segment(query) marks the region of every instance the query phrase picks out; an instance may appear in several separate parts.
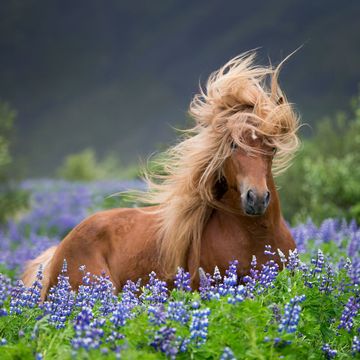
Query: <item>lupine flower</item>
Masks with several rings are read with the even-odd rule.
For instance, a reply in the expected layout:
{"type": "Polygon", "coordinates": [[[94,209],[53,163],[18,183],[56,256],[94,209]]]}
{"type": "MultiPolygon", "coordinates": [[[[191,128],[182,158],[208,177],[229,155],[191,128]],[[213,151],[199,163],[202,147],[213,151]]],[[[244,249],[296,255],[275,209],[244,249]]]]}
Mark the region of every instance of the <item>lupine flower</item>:
{"type": "Polygon", "coordinates": [[[120,327],[124,326],[126,322],[131,316],[131,309],[126,303],[120,302],[119,302],[115,308],[115,309],[111,315],[110,320],[114,325],[116,327],[120,327]]]}
{"type": "Polygon", "coordinates": [[[163,352],[167,356],[171,359],[175,359],[178,353],[186,351],[188,340],[180,337],[176,337],[176,328],[163,327],[155,333],[154,340],[149,344],[156,349],[155,350],[163,352]]]}
{"type": "Polygon", "coordinates": [[[334,358],[337,354],[337,350],[331,349],[329,344],[325,343],[321,348],[324,353],[326,359],[330,359],[334,358]]]}
{"type": "Polygon", "coordinates": [[[199,289],[200,295],[202,300],[210,300],[213,294],[213,289],[212,285],[214,281],[211,276],[210,274],[206,274],[202,268],[199,268],[199,276],[200,280],[199,289]]]}
{"type": "Polygon", "coordinates": [[[354,296],[350,297],[347,303],[344,308],[343,312],[341,316],[340,323],[338,327],[339,329],[342,328],[350,332],[353,327],[354,323],[353,321],[355,316],[356,316],[360,308],[360,299],[357,297],[352,297],[354,296]]]}
{"type": "Polygon", "coordinates": [[[334,284],[335,280],[334,278],[335,274],[330,264],[328,262],[325,267],[325,272],[321,277],[321,282],[319,286],[319,291],[329,293],[334,290],[334,284]]]}
{"type": "Polygon", "coordinates": [[[190,327],[190,339],[194,341],[197,346],[199,346],[206,342],[208,331],[208,326],[209,322],[208,317],[211,311],[207,308],[205,309],[193,310],[192,315],[192,317],[190,327]]]}
{"type": "Polygon", "coordinates": [[[311,263],[314,265],[312,270],[312,274],[314,275],[322,272],[324,265],[324,257],[323,253],[319,248],[318,250],[316,259],[311,259],[311,263]]]}
{"type": "Polygon", "coordinates": [[[25,307],[33,308],[37,305],[39,304],[41,297],[41,293],[42,285],[41,281],[43,277],[42,270],[42,266],[41,264],[36,275],[36,279],[30,288],[26,289],[26,290],[23,295],[24,304],[22,305],[25,307]]]}
{"type": "Polygon", "coordinates": [[[258,279],[260,287],[261,288],[257,291],[260,293],[265,289],[270,287],[274,287],[273,283],[276,278],[278,274],[279,268],[278,264],[273,260],[268,260],[265,265],[262,265],[262,269],[259,275],[259,279],[258,279]]]}
{"type": "Polygon", "coordinates": [[[254,256],[253,254],[251,263],[250,274],[243,277],[243,281],[246,285],[246,296],[252,299],[255,295],[255,289],[257,282],[259,278],[259,270],[257,270],[257,260],[255,254],[254,256]]]}
{"type": "Polygon", "coordinates": [[[295,251],[289,250],[289,254],[287,266],[286,266],[290,271],[294,272],[299,267],[300,263],[300,261],[298,251],[297,249],[293,250],[295,251]]]}
{"type": "Polygon", "coordinates": [[[233,352],[230,347],[225,347],[223,352],[221,356],[220,355],[220,360],[236,360],[236,358],[233,352]]]}
{"type": "Polygon", "coordinates": [[[101,304],[100,309],[101,314],[105,316],[112,312],[116,306],[117,298],[114,294],[115,288],[110,279],[109,276],[102,272],[102,276],[94,276],[95,280],[94,286],[98,295],[99,300],[101,304]]]}
{"type": "Polygon", "coordinates": [[[354,355],[358,353],[360,353],[360,340],[358,336],[354,336],[353,338],[352,345],[351,349],[354,355]]]}
{"type": "Polygon", "coordinates": [[[7,340],[4,338],[0,338],[0,346],[2,346],[7,344],[7,340]]]}
{"type": "Polygon", "coordinates": [[[168,293],[166,282],[157,279],[157,276],[155,272],[151,272],[149,275],[149,281],[147,285],[145,287],[145,291],[141,294],[140,298],[144,301],[148,301],[154,303],[164,303],[167,301],[168,293]]]}
{"type": "Polygon", "coordinates": [[[234,261],[230,261],[229,268],[225,271],[225,275],[223,281],[223,282],[225,293],[221,294],[222,295],[231,294],[229,295],[234,295],[235,291],[235,288],[238,282],[237,269],[238,264],[238,260],[232,260],[234,261]]]}
{"type": "Polygon", "coordinates": [[[184,270],[183,268],[179,267],[178,268],[178,269],[174,282],[176,289],[188,292],[191,291],[190,282],[190,273],[185,271],[184,270]]]}
{"type": "Polygon", "coordinates": [[[58,281],[57,285],[51,288],[48,294],[47,299],[44,303],[44,311],[45,315],[49,315],[49,322],[57,328],[64,328],[67,317],[71,314],[72,309],[74,305],[74,293],[71,288],[69,281],[69,278],[65,275],[67,272],[67,264],[65,259],[64,261],[62,270],[58,277],[58,281]]]}
{"type": "Polygon", "coordinates": [[[305,295],[300,295],[302,296],[296,296],[290,300],[290,302],[285,305],[285,311],[278,328],[279,332],[286,331],[284,332],[290,333],[295,332],[300,319],[300,316],[301,308],[299,304],[305,300],[305,295]]]}
{"type": "Polygon", "coordinates": [[[272,251],[271,245],[265,245],[265,247],[264,254],[269,256],[273,256],[276,255],[276,252],[272,251]]]}
{"type": "Polygon", "coordinates": [[[222,282],[222,278],[219,268],[216,266],[215,265],[214,271],[213,278],[215,285],[216,286],[222,282]]]}
{"type": "Polygon", "coordinates": [[[166,311],[165,313],[165,308],[163,304],[158,304],[154,305],[150,305],[147,310],[149,315],[149,321],[154,324],[157,325],[162,325],[166,323],[167,315],[166,311]]]}
{"type": "Polygon", "coordinates": [[[105,320],[104,318],[99,319],[95,319],[91,308],[87,306],[84,306],[76,317],[74,327],[75,335],[71,342],[74,349],[84,348],[86,350],[99,348],[104,332],[102,328],[104,324],[105,320]]]}
{"type": "Polygon", "coordinates": [[[140,290],[141,281],[140,279],[135,283],[130,280],[127,281],[124,286],[121,293],[121,302],[125,305],[130,309],[134,308],[135,306],[139,305],[140,301],[138,297],[138,294],[140,290]]]}
{"type": "Polygon", "coordinates": [[[9,278],[4,275],[0,273],[0,317],[2,316],[6,316],[8,315],[7,310],[3,307],[4,305],[4,303],[10,294],[10,292],[11,282],[9,278]]]}
{"type": "Polygon", "coordinates": [[[228,303],[233,304],[244,301],[246,297],[247,293],[247,290],[245,286],[241,285],[236,285],[234,293],[230,296],[228,298],[228,303]]]}
{"type": "Polygon", "coordinates": [[[26,288],[21,280],[18,280],[15,285],[12,289],[11,291],[10,306],[10,313],[13,314],[21,314],[24,306],[25,305],[25,301],[23,298],[23,296],[26,290],[26,288]]]}
{"type": "Polygon", "coordinates": [[[285,265],[288,260],[287,259],[284,253],[279,249],[277,249],[278,254],[280,259],[280,261],[282,264],[283,270],[286,266],[285,265]]]}
{"type": "Polygon", "coordinates": [[[169,303],[167,311],[167,315],[168,319],[178,322],[183,325],[185,325],[189,320],[189,315],[187,310],[183,301],[173,301],[169,303]]]}

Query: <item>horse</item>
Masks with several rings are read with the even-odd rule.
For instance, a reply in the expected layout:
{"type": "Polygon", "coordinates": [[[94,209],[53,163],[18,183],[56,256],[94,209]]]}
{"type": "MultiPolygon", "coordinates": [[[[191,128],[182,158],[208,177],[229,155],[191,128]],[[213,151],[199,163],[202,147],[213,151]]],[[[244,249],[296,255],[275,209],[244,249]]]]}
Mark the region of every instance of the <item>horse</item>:
{"type": "MultiPolygon", "coordinates": [[[[299,145],[298,135],[299,119],[279,85],[278,78],[283,61],[277,67],[255,65],[256,51],[251,51],[233,58],[218,70],[211,74],[204,86],[190,103],[189,112],[195,123],[193,127],[184,131],[178,143],[168,149],[159,161],[163,171],[159,174],[148,171],[144,174],[149,189],[136,195],[145,206],[135,208],[119,208],[98,212],[81,222],[56,246],[48,249],[35,259],[28,262],[22,277],[24,284],[29,287],[35,279],[39,264],[43,265],[43,280],[42,297],[45,298],[50,288],[55,285],[65,258],[67,263],[67,272],[72,289],[76,290],[82,282],[82,274],[78,268],[85,264],[87,271],[97,275],[106,272],[118,293],[127,280],[147,279],[150,272],[155,271],[158,277],[170,283],[179,266],[190,272],[192,288],[196,289],[199,283],[199,268],[211,273],[216,265],[222,274],[232,260],[239,260],[238,275],[242,277],[250,272],[252,256],[256,255],[258,267],[269,259],[264,253],[265,244],[277,249],[287,256],[296,246],[281,212],[279,197],[273,178],[288,167],[299,145]]],[[[274,260],[280,264],[280,256],[274,255],[274,260]]]]}

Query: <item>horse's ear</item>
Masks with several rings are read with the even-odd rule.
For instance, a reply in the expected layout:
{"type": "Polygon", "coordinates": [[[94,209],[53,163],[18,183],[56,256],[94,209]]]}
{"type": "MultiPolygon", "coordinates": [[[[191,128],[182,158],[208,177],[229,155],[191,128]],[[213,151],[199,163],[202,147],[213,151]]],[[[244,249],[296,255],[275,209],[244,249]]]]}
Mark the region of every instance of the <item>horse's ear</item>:
{"type": "Polygon", "coordinates": [[[214,197],[216,200],[220,200],[224,194],[225,194],[228,189],[228,185],[226,180],[224,176],[221,176],[221,177],[215,184],[213,191],[214,197]]]}

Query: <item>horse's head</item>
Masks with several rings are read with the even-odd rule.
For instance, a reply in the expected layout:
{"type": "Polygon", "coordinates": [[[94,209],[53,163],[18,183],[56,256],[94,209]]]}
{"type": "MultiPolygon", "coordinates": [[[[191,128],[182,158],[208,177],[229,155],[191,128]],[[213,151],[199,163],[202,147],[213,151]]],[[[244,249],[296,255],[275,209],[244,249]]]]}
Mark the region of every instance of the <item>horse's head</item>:
{"type": "Polygon", "coordinates": [[[231,143],[232,152],[225,164],[223,172],[225,178],[227,182],[228,188],[235,190],[239,195],[240,206],[245,214],[250,216],[259,215],[263,215],[266,211],[271,200],[271,189],[269,182],[272,178],[272,161],[277,149],[274,145],[270,143],[263,137],[258,134],[254,130],[247,134],[244,140],[247,146],[245,147],[237,145],[236,140],[231,143]]]}

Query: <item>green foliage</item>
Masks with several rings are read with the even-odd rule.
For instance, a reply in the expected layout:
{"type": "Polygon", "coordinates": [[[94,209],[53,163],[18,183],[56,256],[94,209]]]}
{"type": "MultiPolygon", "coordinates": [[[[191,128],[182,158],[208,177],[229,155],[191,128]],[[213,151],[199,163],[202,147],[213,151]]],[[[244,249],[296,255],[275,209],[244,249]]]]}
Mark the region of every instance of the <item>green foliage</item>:
{"type": "Polygon", "coordinates": [[[24,191],[17,189],[11,184],[9,184],[8,177],[8,171],[11,161],[10,149],[12,132],[16,113],[7,103],[0,102],[0,223],[3,223],[8,217],[13,216],[22,208],[26,207],[28,200],[28,194],[24,191]]]}
{"type": "Polygon", "coordinates": [[[113,154],[109,154],[101,161],[98,160],[94,150],[89,148],[78,153],[69,155],[65,158],[63,163],[56,172],[58,176],[67,180],[74,181],[90,181],[104,179],[131,179],[138,176],[138,168],[135,166],[129,166],[125,167],[121,165],[117,157],[113,154]]]}
{"type": "Polygon", "coordinates": [[[9,152],[10,142],[10,138],[12,131],[14,121],[16,116],[16,112],[12,109],[10,107],[7,103],[0,102],[0,180],[4,180],[4,173],[7,165],[9,165],[11,161],[10,150],[9,152]]]}
{"type": "MultiPolygon", "coordinates": [[[[339,349],[339,359],[350,359],[352,338],[359,325],[359,316],[355,317],[354,328],[350,333],[338,328],[340,317],[351,292],[343,292],[336,289],[329,293],[319,292],[318,283],[322,280],[313,278],[317,285],[312,287],[305,286],[302,271],[292,272],[286,269],[278,275],[273,288],[268,289],[254,299],[247,299],[234,305],[229,304],[226,297],[205,302],[200,306],[210,308],[208,339],[205,344],[199,347],[194,344],[190,344],[187,352],[178,354],[177,359],[219,359],[225,347],[230,347],[238,359],[320,359],[325,358],[320,347],[327,342],[333,347],[339,349]],[[275,314],[284,315],[284,305],[293,297],[304,293],[306,299],[301,305],[300,321],[296,333],[279,332],[275,314]],[[274,338],[282,338],[279,344],[274,343],[274,338]],[[289,341],[289,345],[284,344],[289,341]]],[[[0,347],[1,359],[34,359],[35,353],[41,353],[45,359],[70,359],[74,356],[71,348],[70,341],[74,334],[73,321],[75,314],[68,320],[64,329],[58,330],[48,324],[47,316],[39,319],[40,312],[38,308],[24,310],[23,314],[0,318],[0,337],[6,337],[8,344],[0,347]],[[23,335],[18,334],[22,331],[23,335]]],[[[119,340],[121,347],[121,359],[167,359],[164,355],[154,350],[150,345],[154,332],[164,325],[154,325],[150,323],[148,313],[140,306],[133,311],[139,315],[128,320],[124,326],[117,329],[127,340],[119,340]]],[[[194,301],[200,301],[198,292],[188,293],[172,290],[170,300],[181,300],[189,306],[194,301]]],[[[75,356],[79,359],[95,359],[104,357],[98,349],[87,352],[80,350],[75,356]]],[[[170,319],[167,326],[176,328],[176,334],[185,337],[190,335],[188,327],[170,319]]],[[[335,277],[336,286],[349,280],[345,270],[341,270],[335,277]]],[[[112,330],[111,324],[107,321],[103,328],[105,336],[112,330]]],[[[106,358],[115,359],[115,353],[109,352],[106,358]]],[[[337,248],[336,255],[341,255],[337,248]]]]}
{"type": "Polygon", "coordinates": [[[317,222],[329,217],[343,217],[349,219],[355,218],[359,222],[360,216],[360,97],[353,101],[353,111],[350,119],[341,113],[336,116],[334,120],[326,119],[319,123],[315,136],[311,139],[304,142],[303,148],[290,169],[278,181],[284,214],[286,218],[297,221],[310,217],[317,222]]]}

